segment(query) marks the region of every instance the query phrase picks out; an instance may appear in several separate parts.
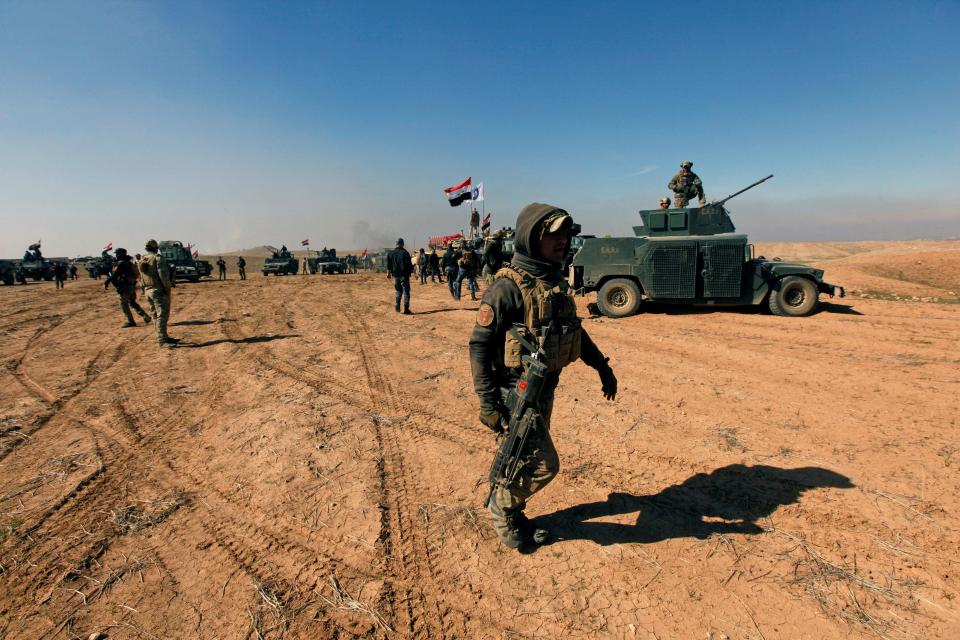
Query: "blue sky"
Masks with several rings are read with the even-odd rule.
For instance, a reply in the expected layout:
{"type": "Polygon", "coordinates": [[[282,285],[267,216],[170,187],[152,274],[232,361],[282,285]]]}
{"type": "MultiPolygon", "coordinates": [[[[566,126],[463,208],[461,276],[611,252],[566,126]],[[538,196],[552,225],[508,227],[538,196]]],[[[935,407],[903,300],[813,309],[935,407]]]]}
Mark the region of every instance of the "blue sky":
{"type": "Polygon", "coordinates": [[[311,239],[316,246],[375,247],[402,234],[415,246],[427,236],[464,228],[469,209],[450,209],[440,191],[468,176],[484,181],[495,227],[511,223],[521,207],[534,200],[565,206],[590,233],[629,234],[639,208],[654,207],[681,160],[692,159],[710,197],[721,197],[771,172],[777,177],[729,205],[739,228],[759,240],[960,237],[960,197],[953,192],[960,177],[960,4],[953,2],[491,2],[483,3],[133,2],[2,0],[0,12],[0,256],[15,256],[39,237],[50,255],[94,254],[107,241],[136,248],[148,237],[187,240],[210,252],[311,239]]]}

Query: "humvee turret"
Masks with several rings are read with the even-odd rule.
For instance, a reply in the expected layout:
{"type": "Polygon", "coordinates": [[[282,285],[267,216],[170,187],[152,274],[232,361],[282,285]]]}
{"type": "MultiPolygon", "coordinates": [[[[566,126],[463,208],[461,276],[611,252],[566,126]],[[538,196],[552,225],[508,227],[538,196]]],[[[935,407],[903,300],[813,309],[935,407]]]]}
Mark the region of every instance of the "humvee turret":
{"type": "Polygon", "coordinates": [[[571,285],[580,293],[598,292],[597,304],[602,314],[609,317],[623,317],[636,313],[644,300],[673,304],[714,305],[766,305],[773,314],[788,316],[807,316],[817,308],[819,293],[844,297],[845,289],[823,282],[823,271],[806,265],[754,256],[754,250],[744,234],[738,234],[724,204],[730,199],[769,179],[771,175],[719,201],[696,208],[640,210],[642,224],[634,227],[635,237],[611,238],[585,237],[572,262],[571,285]]]}

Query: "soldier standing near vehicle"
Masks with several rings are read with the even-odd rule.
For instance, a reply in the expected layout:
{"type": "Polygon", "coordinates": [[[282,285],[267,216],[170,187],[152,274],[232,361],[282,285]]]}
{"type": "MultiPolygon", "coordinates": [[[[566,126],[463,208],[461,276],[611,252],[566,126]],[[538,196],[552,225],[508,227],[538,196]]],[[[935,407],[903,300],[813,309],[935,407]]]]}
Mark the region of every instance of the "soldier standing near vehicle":
{"type": "Polygon", "coordinates": [[[457,262],[459,268],[456,282],[454,286],[454,298],[459,301],[461,297],[461,293],[462,281],[466,279],[470,290],[472,300],[477,300],[476,294],[479,289],[476,282],[476,257],[472,250],[465,246],[457,262]]]}
{"type": "Polygon", "coordinates": [[[526,341],[539,345],[547,330],[550,336],[542,344],[547,375],[539,401],[539,419],[521,454],[522,461],[518,478],[509,487],[500,482],[494,486],[488,507],[499,539],[508,547],[517,548],[526,543],[544,542],[547,533],[534,527],[524,514],[527,501],[554,478],[559,468],[559,459],[550,435],[550,425],[555,391],[563,368],[579,359],[599,372],[604,397],[613,401],[617,391],[617,380],[607,361],[582,327],[576,312],[576,304],[560,269],[568,249],[573,222],[566,211],[550,205],[535,203],[524,208],[518,216],[514,257],[496,275],[495,283],[484,293],[469,343],[472,375],[476,392],[480,399],[480,422],[499,435],[509,423],[510,412],[504,404],[507,391],[515,387],[523,373],[521,342],[509,330],[519,323],[523,325],[521,333],[526,341]]]}
{"type": "Polygon", "coordinates": [[[121,310],[126,318],[126,323],[122,325],[122,329],[136,326],[131,310],[132,307],[146,324],[150,324],[150,317],[142,307],[136,302],[136,287],[138,279],[138,270],[125,248],[117,248],[115,252],[116,262],[104,284],[104,290],[108,289],[110,284],[113,284],[119,298],[121,310]]]}
{"type": "Polygon", "coordinates": [[[139,263],[139,268],[144,291],[150,304],[155,325],[158,342],[161,346],[171,346],[180,341],[167,335],[167,322],[170,312],[172,280],[169,266],[164,258],[158,253],[159,247],[156,240],[150,239],[145,243],[146,254],[139,263]]]}
{"type": "Polygon", "coordinates": [[[411,316],[410,306],[410,276],[413,271],[413,267],[410,255],[404,247],[404,240],[400,237],[396,243],[396,247],[388,254],[387,263],[388,277],[393,277],[396,295],[395,300],[395,311],[400,312],[401,308],[401,297],[403,301],[403,314],[411,316]]]}
{"type": "Polygon", "coordinates": [[[670,208],[670,198],[668,197],[663,197],[662,199],[661,197],[659,204],[659,208],[665,210],[670,208]]]}
{"type": "Polygon", "coordinates": [[[218,270],[218,280],[226,280],[226,264],[222,257],[219,257],[217,262],[218,270]]]}
{"type": "Polygon", "coordinates": [[[501,237],[500,231],[497,231],[492,237],[488,238],[483,251],[483,269],[482,274],[486,283],[492,283],[495,275],[503,265],[501,237]]]}
{"type": "Polygon", "coordinates": [[[246,262],[242,255],[237,260],[237,266],[240,280],[246,280],[246,271],[245,273],[246,262]]]}
{"type": "Polygon", "coordinates": [[[702,207],[706,202],[702,183],[699,177],[691,171],[693,162],[686,160],[681,163],[679,172],[672,178],[668,184],[668,188],[674,192],[674,208],[685,208],[695,195],[699,199],[699,203],[702,207]]]}
{"type": "Polygon", "coordinates": [[[65,280],[67,275],[67,268],[64,262],[56,262],[53,267],[54,276],[56,289],[63,289],[65,280]]]}
{"type": "Polygon", "coordinates": [[[69,268],[69,278],[72,280],[78,280],[78,269],[75,264],[71,264],[69,268]]]}
{"type": "Polygon", "coordinates": [[[441,285],[444,281],[440,268],[440,258],[436,249],[432,249],[432,250],[428,257],[428,260],[430,271],[431,282],[435,283],[439,282],[441,285]]]}

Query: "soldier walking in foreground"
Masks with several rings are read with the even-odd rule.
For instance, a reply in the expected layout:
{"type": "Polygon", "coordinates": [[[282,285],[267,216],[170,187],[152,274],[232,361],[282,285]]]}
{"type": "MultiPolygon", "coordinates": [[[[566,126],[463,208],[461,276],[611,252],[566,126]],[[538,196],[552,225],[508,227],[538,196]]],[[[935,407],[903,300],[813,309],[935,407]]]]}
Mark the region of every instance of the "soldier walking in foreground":
{"type": "Polygon", "coordinates": [[[456,262],[456,254],[453,249],[451,244],[448,244],[441,261],[442,266],[447,279],[448,289],[452,297],[455,297],[454,292],[454,287],[458,269],[456,262]]]}
{"type": "Polygon", "coordinates": [[[695,195],[699,199],[699,203],[702,207],[706,202],[702,183],[699,177],[691,171],[692,162],[685,160],[680,165],[680,171],[672,178],[668,184],[668,188],[674,192],[674,208],[685,208],[695,195]]]}
{"type": "Polygon", "coordinates": [[[167,322],[170,312],[172,280],[169,266],[164,258],[158,252],[159,247],[156,240],[150,239],[145,243],[146,254],[139,263],[139,268],[144,289],[147,299],[150,304],[155,325],[158,343],[163,346],[175,345],[180,340],[167,335],[167,322]]]}
{"type": "Polygon", "coordinates": [[[241,255],[237,260],[237,266],[240,280],[246,280],[246,271],[245,273],[246,261],[241,255]]]}
{"type": "Polygon", "coordinates": [[[459,268],[456,282],[454,285],[454,298],[460,301],[463,280],[467,279],[472,301],[477,299],[476,293],[479,289],[475,279],[476,271],[476,258],[474,253],[469,247],[465,247],[462,252],[460,257],[457,262],[459,268]]]}
{"type": "Polygon", "coordinates": [[[226,280],[226,264],[222,257],[219,257],[217,262],[218,270],[218,280],[226,280]]]}
{"type": "Polygon", "coordinates": [[[410,255],[404,247],[404,240],[400,237],[396,243],[396,248],[388,254],[387,261],[388,276],[393,278],[396,293],[395,302],[395,311],[401,312],[401,298],[403,302],[403,314],[411,316],[410,306],[410,276],[413,272],[413,267],[410,255]]]}
{"type": "Polygon", "coordinates": [[[494,527],[502,543],[511,548],[545,541],[549,533],[535,527],[523,514],[527,501],[554,478],[559,468],[559,459],[550,435],[551,418],[555,392],[562,369],[580,358],[599,373],[604,398],[614,400],[617,390],[617,380],[605,357],[589,337],[577,316],[575,302],[560,269],[569,245],[573,221],[566,211],[550,205],[535,203],[524,208],[518,217],[514,257],[496,275],[494,283],[484,294],[469,343],[472,374],[475,388],[480,400],[480,422],[499,435],[507,429],[506,443],[521,424],[532,425],[532,430],[519,453],[518,473],[511,482],[504,478],[492,479],[491,496],[487,505],[491,513],[494,527]],[[513,389],[523,392],[527,387],[518,384],[525,373],[522,357],[527,349],[524,343],[540,350],[543,376],[539,395],[524,420],[511,421],[511,411],[518,401],[513,389]]]}
{"type": "Polygon", "coordinates": [[[117,248],[115,252],[116,262],[104,284],[105,291],[112,283],[119,297],[120,307],[126,319],[126,323],[121,328],[135,327],[136,323],[131,312],[131,307],[142,318],[145,324],[150,324],[150,317],[142,307],[136,302],[136,286],[138,278],[138,270],[125,248],[117,248]]]}

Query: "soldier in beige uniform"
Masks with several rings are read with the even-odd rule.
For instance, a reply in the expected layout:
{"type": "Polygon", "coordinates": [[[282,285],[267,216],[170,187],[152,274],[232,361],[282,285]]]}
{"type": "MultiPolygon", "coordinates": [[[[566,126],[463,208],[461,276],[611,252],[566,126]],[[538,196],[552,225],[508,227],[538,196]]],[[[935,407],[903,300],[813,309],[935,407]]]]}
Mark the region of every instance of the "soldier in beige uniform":
{"type": "Polygon", "coordinates": [[[159,345],[170,346],[180,341],[167,335],[167,323],[170,311],[172,281],[169,266],[164,259],[158,252],[158,242],[152,239],[146,242],[145,247],[147,253],[140,261],[138,266],[140,270],[142,285],[153,314],[159,345]]]}

